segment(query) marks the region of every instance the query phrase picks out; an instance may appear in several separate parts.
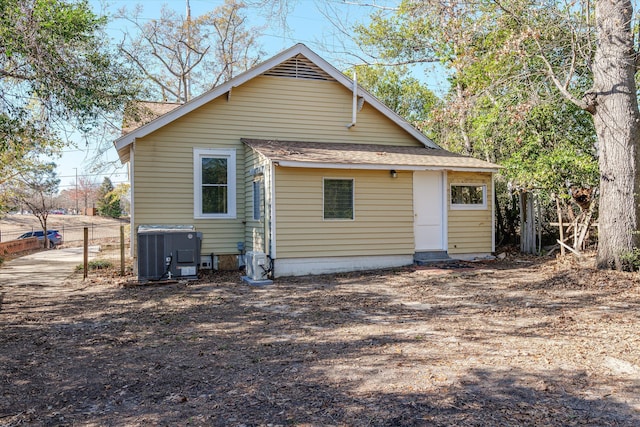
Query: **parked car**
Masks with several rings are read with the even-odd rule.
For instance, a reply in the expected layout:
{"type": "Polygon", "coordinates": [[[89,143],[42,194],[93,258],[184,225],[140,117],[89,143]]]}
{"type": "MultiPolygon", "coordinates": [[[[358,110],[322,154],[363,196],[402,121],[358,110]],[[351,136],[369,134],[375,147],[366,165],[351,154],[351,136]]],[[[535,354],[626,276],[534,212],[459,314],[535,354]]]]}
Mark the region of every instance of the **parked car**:
{"type": "MultiPolygon", "coordinates": [[[[62,235],[56,230],[48,230],[47,233],[49,241],[49,247],[54,248],[61,244],[63,240],[62,235]]],[[[39,241],[44,241],[44,233],[41,229],[37,231],[27,232],[19,236],[17,239],[23,239],[33,237],[37,237],[39,241]]]]}

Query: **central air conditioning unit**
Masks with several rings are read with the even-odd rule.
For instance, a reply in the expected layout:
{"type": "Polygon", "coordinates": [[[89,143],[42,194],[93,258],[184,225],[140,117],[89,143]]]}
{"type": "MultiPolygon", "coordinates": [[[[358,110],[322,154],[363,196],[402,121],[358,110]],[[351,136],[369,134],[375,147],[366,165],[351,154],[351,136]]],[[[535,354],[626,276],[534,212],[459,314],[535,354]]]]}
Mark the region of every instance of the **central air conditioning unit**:
{"type": "Polygon", "coordinates": [[[137,232],[138,241],[138,281],[152,281],[176,279],[197,279],[198,267],[201,260],[200,250],[201,250],[202,233],[196,232],[194,226],[140,225],[137,232]]]}
{"type": "Polygon", "coordinates": [[[255,281],[266,280],[269,272],[267,257],[265,253],[256,251],[248,251],[245,255],[246,270],[246,274],[248,278],[255,281]]]}

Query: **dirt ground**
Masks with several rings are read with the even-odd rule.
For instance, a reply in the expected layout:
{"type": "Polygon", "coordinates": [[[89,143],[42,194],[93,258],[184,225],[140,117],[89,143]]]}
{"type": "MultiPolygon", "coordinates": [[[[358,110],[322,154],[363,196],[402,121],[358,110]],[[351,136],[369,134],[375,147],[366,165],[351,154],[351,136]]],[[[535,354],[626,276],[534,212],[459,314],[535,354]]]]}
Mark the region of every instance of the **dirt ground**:
{"type": "Polygon", "coordinates": [[[76,276],[57,287],[26,286],[15,290],[3,286],[0,312],[0,426],[39,425],[135,426],[139,425],[254,426],[640,426],[640,279],[637,274],[595,271],[589,262],[510,257],[503,261],[467,263],[350,274],[281,279],[266,288],[244,285],[237,273],[218,273],[197,282],[136,286],[105,276],[84,282],[76,276]]]}

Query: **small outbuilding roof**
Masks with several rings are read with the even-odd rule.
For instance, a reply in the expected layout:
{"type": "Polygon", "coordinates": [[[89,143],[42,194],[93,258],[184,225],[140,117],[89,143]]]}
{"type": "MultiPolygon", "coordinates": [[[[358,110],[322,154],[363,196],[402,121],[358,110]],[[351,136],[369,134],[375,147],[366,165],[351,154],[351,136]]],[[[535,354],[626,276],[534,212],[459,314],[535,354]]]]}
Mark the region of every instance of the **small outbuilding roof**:
{"type": "Polygon", "coordinates": [[[122,135],[125,135],[131,132],[165,114],[183,105],[179,103],[165,102],[141,101],[132,101],[125,109],[122,128],[122,135]]]}
{"type": "Polygon", "coordinates": [[[440,148],[396,146],[369,144],[306,142],[267,140],[249,139],[241,139],[245,144],[280,166],[290,167],[351,169],[384,169],[407,170],[448,170],[496,172],[500,169],[498,165],[478,159],[453,153],[440,148]]]}

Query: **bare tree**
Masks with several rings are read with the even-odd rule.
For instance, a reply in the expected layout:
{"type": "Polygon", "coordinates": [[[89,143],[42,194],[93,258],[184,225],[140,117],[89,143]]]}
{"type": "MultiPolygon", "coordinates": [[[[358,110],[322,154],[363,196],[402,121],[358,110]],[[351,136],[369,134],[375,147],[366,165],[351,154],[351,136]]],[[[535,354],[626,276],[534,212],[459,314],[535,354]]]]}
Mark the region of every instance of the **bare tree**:
{"type": "Polygon", "coordinates": [[[150,83],[155,98],[162,101],[185,102],[193,96],[220,84],[257,63],[262,55],[256,38],[260,31],[255,28],[248,28],[245,14],[247,6],[238,0],[226,0],[223,5],[208,13],[192,19],[189,11],[185,17],[163,5],[160,18],[144,22],[141,18],[142,9],[139,5],[131,14],[125,9],[121,9],[117,17],[131,22],[138,33],[126,32],[119,47],[126,57],[142,71],[150,83]]]}
{"type": "Polygon", "coordinates": [[[55,170],[56,166],[53,162],[35,166],[31,169],[20,174],[19,178],[13,181],[11,187],[5,190],[10,195],[10,199],[13,204],[17,206],[26,206],[39,221],[41,225],[44,235],[44,247],[49,248],[47,224],[48,217],[53,208],[56,201],[55,196],[57,192],[60,180],[57,178],[55,170]]]}

